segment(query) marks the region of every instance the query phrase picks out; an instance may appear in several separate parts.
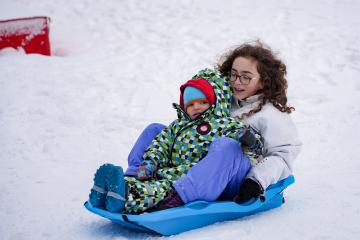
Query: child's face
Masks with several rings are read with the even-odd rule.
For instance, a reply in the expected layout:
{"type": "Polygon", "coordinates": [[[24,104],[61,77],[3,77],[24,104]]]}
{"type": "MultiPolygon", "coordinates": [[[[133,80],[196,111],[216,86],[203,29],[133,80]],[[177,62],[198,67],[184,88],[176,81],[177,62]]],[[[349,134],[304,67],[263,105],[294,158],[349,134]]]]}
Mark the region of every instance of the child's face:
{"type": "Polygon", "coordinates": [[[258,90],[263,88],[262,84],[260,80],[260,75],[257,70],[257,61],[251,58],[247,57],[237,57],[232,64],[231,75],[236,77],[231,79],[231,84],[233,88],[233,92],[234,96],[237,100],[242,100],[246,98],[256,94],[258,90]],[[250,80],[247,84],[242,83],[239,78],[240,75],[243,79],[243,82],[250,80]]]}
{"type": "Polygon", "coordinates": [[[205,100],[202,101],[196,102],[195,102],[188,104],[186,108],[186,111],[189,116],[191,120],[194,120],[196,118],[209,108],[210,106],[209,102],[205,100]]]}

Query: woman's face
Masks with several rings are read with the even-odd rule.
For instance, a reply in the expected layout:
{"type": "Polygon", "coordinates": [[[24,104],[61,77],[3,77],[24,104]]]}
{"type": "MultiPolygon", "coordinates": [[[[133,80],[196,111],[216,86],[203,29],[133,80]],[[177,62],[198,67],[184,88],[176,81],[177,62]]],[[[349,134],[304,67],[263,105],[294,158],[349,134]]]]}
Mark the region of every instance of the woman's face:
{"type": "Polygon", "coordinates": [[[234,97],[238,100],[242,100],[254,95],[261,89],[263,88],[262,84],[260,80],[260,75],[257,70],[257,61],[250,57],[237,57],[233,62],[231,72],[231,79],[230,77],[234,97]]]}

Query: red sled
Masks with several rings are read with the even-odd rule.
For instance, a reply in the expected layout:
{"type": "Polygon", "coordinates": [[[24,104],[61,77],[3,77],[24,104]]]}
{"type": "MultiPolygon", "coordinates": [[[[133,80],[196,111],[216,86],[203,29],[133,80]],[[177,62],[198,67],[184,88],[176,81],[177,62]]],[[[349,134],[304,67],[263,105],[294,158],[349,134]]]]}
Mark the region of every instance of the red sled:
{"type": "Polygon", "coordinates": [[[5,20],[0,21],[0,50],[4,48],[11,47],[16,49],[23,48],[26,54],[35,53],[50,56],[51,54],[49,38],[49,28],[50,18],[41,16],[35,17],[24,18],[5,20]]]}

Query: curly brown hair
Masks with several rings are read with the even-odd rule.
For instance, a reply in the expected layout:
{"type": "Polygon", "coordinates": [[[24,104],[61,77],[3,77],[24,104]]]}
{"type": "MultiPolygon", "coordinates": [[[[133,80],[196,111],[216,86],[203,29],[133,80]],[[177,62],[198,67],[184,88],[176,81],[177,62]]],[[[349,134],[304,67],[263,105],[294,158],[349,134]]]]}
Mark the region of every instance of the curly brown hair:
{"type": "Polygon", "coordinates": [[[258,40],[252,43],[245,43],[226,53],[220,58],[220,63],[217,65],[222,76],[229,76],[234,60],[238,57],[249,57],[257,61],[257,69],[260,75],[260,80],[263,86],[261,100],[259,106],[249,112],[242,115],[241,118],[250,116],[255,113],[260,111],[265,104],[269,101],[278,109],[282,112],[291,113],[295,108],[287,106],[287,101],[286,90],[288,85],[285,77],[286,73],[286,65],[279,59],[275,55],[270,48],[258,40]]]}

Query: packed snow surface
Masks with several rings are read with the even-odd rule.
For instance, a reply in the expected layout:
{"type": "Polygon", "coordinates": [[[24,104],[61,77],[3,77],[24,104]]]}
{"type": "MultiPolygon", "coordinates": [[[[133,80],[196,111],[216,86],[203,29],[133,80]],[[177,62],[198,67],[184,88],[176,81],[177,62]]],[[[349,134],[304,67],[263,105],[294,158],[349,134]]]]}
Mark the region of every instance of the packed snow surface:
{"type": "Polygon", "coordinates": [[[47,16],[51,18],[51,44],[53,56],[49,57],[6,49],[0,52],[0,239],[67,239],[87,240],[116,239],[156,239],[165,237],[128,230],[86,211],[82,204],[87,199],[94,172],[102,163],[109,162],[126,167],[128,154],[137,137],[148,124],[154,122],[169,123],[177,116],[170,103],[179,101],[179,85],[194,75],[200,69],[214,65],[222,54],[232,47],[248,40],[260,39],[272,47],[287,64],[289,85],[288,92],[289,103],[297,109],[292,115],[304,145],[303,150],[296,160],[294,172],[297,182],[286,191],[286,202],[281,208],[233,221],[220,223],[174,236],[171,239],[237,239],[248,240],[360,239],[360,201],[360,47],[360,0],[316,0],[312,1],[260,0],[151,0],[102,0],[50,1],[0,0],[0,20],[36,16],[47,16]]]}

